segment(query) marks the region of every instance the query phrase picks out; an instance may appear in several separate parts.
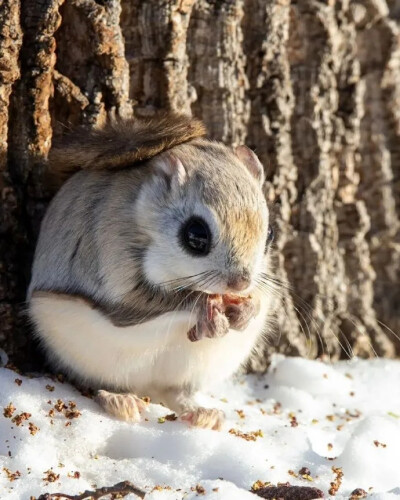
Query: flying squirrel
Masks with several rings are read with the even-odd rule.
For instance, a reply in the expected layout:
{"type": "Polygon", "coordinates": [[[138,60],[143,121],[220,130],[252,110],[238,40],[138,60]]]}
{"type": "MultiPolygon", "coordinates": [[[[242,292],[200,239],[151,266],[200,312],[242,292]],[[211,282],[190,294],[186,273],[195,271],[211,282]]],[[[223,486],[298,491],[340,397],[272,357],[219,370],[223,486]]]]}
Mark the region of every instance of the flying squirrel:
{"type": "Polygon", "coordinates": [[[49,156],[49,171],[65,181],[51,202],[41,225],[27,298],[30,318],[51,362],[81,383],[98,388],[97,400],[108,413],[122,419],[138,422],[147,405],[145,396],[163,404],[192,426],[220,429],[224,418],[222,410],[201,407],[196,401],[195,392],[209,388],[233,374],[249,357],[266,328],[273,309],[273,296],[263,285],[263,276],[270,266],[270,246],[273,236],[267,204],[263,194],[264,170],[257,156],[244,145],[233,149],[205,138],[205,127],[199,120],[181,115],[171,114],[148,120],[116,120],[91,131],[80,129],[54,144],[49,156]]]}

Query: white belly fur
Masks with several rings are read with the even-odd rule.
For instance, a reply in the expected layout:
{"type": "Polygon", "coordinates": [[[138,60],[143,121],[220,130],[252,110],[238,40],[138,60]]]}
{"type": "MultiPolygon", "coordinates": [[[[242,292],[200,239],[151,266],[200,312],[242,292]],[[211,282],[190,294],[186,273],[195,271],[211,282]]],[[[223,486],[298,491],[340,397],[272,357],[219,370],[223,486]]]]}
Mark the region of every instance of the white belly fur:
{"type": "Polygon", "coordinates": [[[72,374],[77,375],[80,380],[123,390],[135,391],[139,395],[150,395],[152,391],[168,387],[188,384],[198,389],[207,387],[230,376],[248,357],[265,324],[267,304],[262,304],[260,315],[252,320],[246,330],[241,332],[231,330],[225,337],[212,339],[206,338],[194,343],[188,340],[187,332],[195,322],[195,317],[187,312],[175,312],[167,313],[140,325],[125,327],[116,327],[105,317],[82,300],[49,294],[40,295],[31,297],[30,312],[36,326],[37,333],[49,352],[51,361],[55,358],[61,366],[72,374]]]}

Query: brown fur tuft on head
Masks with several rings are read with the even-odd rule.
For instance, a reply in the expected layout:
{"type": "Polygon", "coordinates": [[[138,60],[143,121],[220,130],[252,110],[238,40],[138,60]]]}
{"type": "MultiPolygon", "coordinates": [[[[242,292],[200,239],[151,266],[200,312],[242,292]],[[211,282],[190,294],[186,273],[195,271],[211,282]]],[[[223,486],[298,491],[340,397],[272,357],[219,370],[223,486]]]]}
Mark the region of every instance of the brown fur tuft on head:
{"type": "Polygon", "coordinates": [[[49,154],[49,174],[55,184],[60,184],[76,172],[83,169],[94,170],[119,170],[151,158],[162,152],[180,144],[205,135],[206,131],[205,126],[200,120],[184,115],[169,113],[149,119],[112,120],[101,128],[89,130],[80,128],[54,142],[49,154]]]}

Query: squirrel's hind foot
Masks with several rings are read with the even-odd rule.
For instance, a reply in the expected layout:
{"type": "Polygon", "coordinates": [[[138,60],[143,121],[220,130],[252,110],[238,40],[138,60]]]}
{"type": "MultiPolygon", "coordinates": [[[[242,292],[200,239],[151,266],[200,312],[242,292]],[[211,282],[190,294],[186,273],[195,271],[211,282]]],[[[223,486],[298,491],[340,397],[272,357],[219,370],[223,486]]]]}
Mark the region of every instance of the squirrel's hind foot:
{"type": "Polygon", "coordinates": [[[104,390],[99,390],[95,399],[98,404],[109,414],[112,415],[121,420],[130,421],[136,423],[141,420],[141,413],[145,410],[147,403],[135,395],[130,393],[122,394],[111,393],[104,390]]]}
{"type": "Polygon", "coordinates": [[[225,419],[225,415],[223,411],[217,409],[213,409],[201,407],[199,407],[192,410],[186,411],[180,415],[180,419],[189,423],[191,426],[205,429],[220,430],[225,419]]]}

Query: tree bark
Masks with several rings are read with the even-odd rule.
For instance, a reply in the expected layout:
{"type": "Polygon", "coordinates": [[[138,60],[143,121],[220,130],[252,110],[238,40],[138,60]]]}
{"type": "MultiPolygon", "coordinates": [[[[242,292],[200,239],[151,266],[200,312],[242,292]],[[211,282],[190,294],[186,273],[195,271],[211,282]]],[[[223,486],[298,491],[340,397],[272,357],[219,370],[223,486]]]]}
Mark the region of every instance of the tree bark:
{"type": "Polygon", "coordinates": [[[159,110],[171,109],[193,114],[204,120],[211,137],[232,145],[245,143],[256,151],[268,174],[265,189],[276,227],[275,262],[281,300],[272,334],[251,364],[251,369],[264,369],[271,351],[314,357],[325,354],[335,359],[353,354],[361,356],[393,356],[400,351],[400,344],[395,335],[400,329],[400,317],[397,306],[400,289],[400,2],[396,0],[169,0],[68,0],[4,0],[0,7],[0,345],[18,365],[26,367],[32,359],[31,342],[24,313],[24,299],[35,241],[49,197],[42,182],[52,138],[76,125],[97,126],[109,116],[152,116],[159,110]]]}

